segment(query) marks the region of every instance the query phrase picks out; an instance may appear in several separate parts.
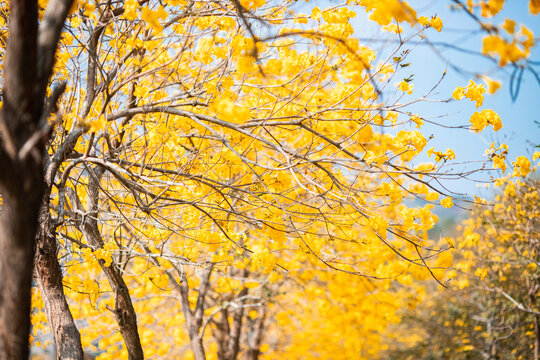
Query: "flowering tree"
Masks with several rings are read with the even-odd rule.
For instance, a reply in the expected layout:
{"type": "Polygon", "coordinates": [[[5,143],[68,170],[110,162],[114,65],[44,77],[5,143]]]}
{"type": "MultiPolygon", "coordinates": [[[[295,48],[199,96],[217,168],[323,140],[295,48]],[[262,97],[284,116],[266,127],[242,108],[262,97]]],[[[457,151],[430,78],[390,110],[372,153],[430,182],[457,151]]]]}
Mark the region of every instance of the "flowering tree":
{"type": "Polygon", "coordinates": [[[480,358],[484,359],[523,358],[538,358],[540,349],[539,312],[537,299],[539,294],[538,271],[538,216],[539,202],[538,193],[539,185],[537,180],[532,179],[504,180],[498,182],[503,188],[492,206],[480,205],[475,208],[470,219],[466,220],[462,229],[462,234],[456,241],[456,270],[450,270],[452,277],[457,275],[453,291],[439,290],[437,296],[432,296],[400,326],[414,328],[418,331],[412,339],[414,346],[401,348],[393,354],[399,358],[403,353],[416,354],[416,358],[448,358],[452,353],[452,358],[459,359],[480,358]]]}
{"type": "MultiPolygon", "coordinates": [[[[296,2],[232,1],[164,1],[86,2],[52,1],[46,4],[17,0],[3,6],[5,32],[9,31],[3,76],[4,96],[0,159],[3,202],[1,240],[6,251],[0,259],[4,283],[0,295],[2,346],[6,358],[26,358],[32,259],[38,286],[34,292],[33,336],[50,326],[60,359],[81,359],[84,350],[104,358],[181,357],[235,359],[241,354],[253,360],[265,353],[294,358],[293,350],[308,354],[343,351],[343,358],[372,356],[385,325],[400,320],[395,311],[406,303],[413,307],[423,290],[403,287],[417,278],[435,277],[451,261],[446,254],[432,261],[444,248],[435,246],[426,235],[437,219],[430,211],[437,204],[452,207],[451,193],[436,184],[438,179],[464,176],[448,167],[455,157],[453,149],[427,151],[435,162],[418,164],[415,160],[429,143],[421,129],[426,119],[409,111],[407,105],[416,101],[450,101],[433,97],[432,91],[406,103],[413,90],[412,78],[405,75],[410,42],[423,40],[432,31],[442,31],[442,20],[431,14],[421,15],[401,0],[348,2],[323,10],[313,6],[304,14],[296,2]],[[357,11],[366,11],[375,24],[383,26],[400,40],[388,56],[382,58],[356,38],[351,22],[357,11]],[[329,313],[339,313],[344,330],[357,331],[356,346],[334,337],[331,347],[298,348],[314,326],[336,335],[337,321],[322,325],[329,313]],[[281,339],[275,326],[290,322],[299,330],[281,339]],[[303,293],[318,301],[318,312],[309,315],[303,293]],[[422,199],[422,206],[406,206],[407,199],[422,199]]],[[[528,56],[535,37],[524,26],[519,34],[504,25],[509,35],[501,35],[497,27],[481,26],[488,33],[484,46],[485,55],[499,60],[501,66],[529,66],[528,56]]],[[[484,109],[472,114],[470,129],[479,132],[489,125],[498,130],[502,123],[495,111],[484,109]]],[[[454,99],[468,98],[481,107],[485,88],[473,81],[455,91],[454,99]]],[[[490,164],[505,166],[504,145],[491,149],[490,164]]],[[[502,2],[481,2],[484,17],[496,13],[502,2]]],[[[476,17],[476,8],[455,1],[467,15],[476,17]]],[[[538,3],[531,1],[531,11],[538,13],[538,3]]],[[[517,171],[525,171],[525,162],[516,164],[517,171]]]]}

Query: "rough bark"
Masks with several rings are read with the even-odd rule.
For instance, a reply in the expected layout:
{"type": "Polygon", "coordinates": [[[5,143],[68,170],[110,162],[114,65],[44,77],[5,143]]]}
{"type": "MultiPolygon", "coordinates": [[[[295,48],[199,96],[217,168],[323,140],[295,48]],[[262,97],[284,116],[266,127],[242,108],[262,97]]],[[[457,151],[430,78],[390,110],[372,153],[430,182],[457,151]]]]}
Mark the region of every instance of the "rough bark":
{"type": "Polygon", "coordinates": [[[2,217],[0,224],[0,272],[0,359],[26,359],[28,355],[28,339],[30,327],[30,309],[33,253],[34,239],[37,227],[37,215],[35,197],[39,194],[27,194],[22,190],[12,195],[13,190],[9,191],[2,187],[3,200],[2,217]]]}
{"type": "Polygon", "coordinates": [[[77,328],[67,303],[63,289],[61,268],[57,256],[57,246],[55,232],[55,227],[50,217],[47,204],[42,204],[42,209],[39,220],[39,236],[36,248],[34,264],[35,273],[41,293],[50,327],[55,341],[58,360],[76,360],[83,359],[84,355],[81,343],[80,333],[77,328]]]}
{"type": "MultiPolygon", "coordinates": [[[[0,220],[0,279],[0,359],[26,359],[28,355],[28,341],[30,325],[30,306],[34,248],[38,224],[38,217],[44,190],[42,155],[49,135],[49,128],[45,119],[50,106],[44,111],[45,100],[44,96],[54,60],[39,62],[39,59],[54,59],[58,40],[65,17],[72,1],[68,0],[53,0],[55,7],[48,11],[42,26],[48,35],[38,41],[38,13],[36,0],[10,0],[9,36],[5,56],[3,79],[3,103],[0,122],[0,190],[3,199],[2,212],[0,220]]],[[[58,92],[56,98],[50,99],[49,103],[55,104],[59,96],[58,92]]]]}
{"type": "MultiPolygon", "coordinates": [[[[30,312],[33,249],[36,231],[39,205],[35,198],[41,197],[43,191],[42,168],[39,156],[20,156],[20,151],[38,128],[38,123],[41,110],[39,104],[34,103],[35,72],[37,29],[37,5],[33,0],[11,1],[9,29],[10,33],[5,58],[3,101],[1,125],[0,174],[0,189],[3,199],[2,212],[0,222],[0,297],[0,359],[26,359],[28,355],[28,338],[30,326],[29,316],[30,312]]],[[[28,153],[34,155],[35,151],[28,153]]]]}

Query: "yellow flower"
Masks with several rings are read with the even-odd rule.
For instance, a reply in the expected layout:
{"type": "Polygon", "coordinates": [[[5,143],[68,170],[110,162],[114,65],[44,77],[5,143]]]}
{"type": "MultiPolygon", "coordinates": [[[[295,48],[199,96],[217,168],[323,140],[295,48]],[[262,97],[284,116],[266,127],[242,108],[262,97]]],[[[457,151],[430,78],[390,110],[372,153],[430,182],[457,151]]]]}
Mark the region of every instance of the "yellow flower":
{"type": "Polygon", "coordinates": [[[493,165],[494,163],[494,168],[498,168],[502,170],[503,174],[505,173],[506,169],[507,165],[506,167],[505,157],[501,155],[494,154],[492,157],[493,165]]]}
{"type": "Polygon", "coordinates": [[[491,17],[495,15],[500,12],[504,5],[505,0],[488,0],[487,2],[483,1],[481,2],[482,14],[483,17],[491,17]]]}
{"type": "Polygon", "coordinates": [[[529,9],[531,13],[536,15],[536,14],[540,13],[540,0],[530,0],[529,5],[529,9]]]}
{"type": "Polygon", "coordinates": [[[515,26],[516,24],[514,20],[509,19],[505,19],[505,21],[502,26],[509,34],[513,34],[515,31],[515,26]]]}
{"type": "Polygon", "coordinates": [[[409,94],[412,94],[413,88],[413,84],[409,84],[411,83],[404,81],[400,81],[402,82],[398,83],[398,89],[403,92],[405,92],[409,94]]]}
{"type": "Polygon", "coordinates": [[[464,96],[464,88],[462,87],[458,87],[453,91],[452,95],[455,100],[461,100],[464,96]]]}
{"type": "Polygon", "coordinates": [[[477,84],[473,81],[469,79],[469,85],[466,87],[465,96],[471,100],[476,102],[476,106],[477,108],[482,105],[484,97],[483,98],[483,94],[485,91],[485,87],[481,84],[477,84]]]}
{"type": "Polygon", "coordinates": [[[159,20],[165,20],[169,14],[164,10],[163,6],[159,6],[158,10],[152,10],[145,6],[142,10],[142,18],[152,29],[156,33],[157,33],[164,29],[159,20]]]}
{"type": "Polygon", "coordinates": [[[139,2],[136,0],[126,0],[124,4],[124,9],[125,9],[123,14],[122,17],[127,20],[135,20],[137,16],[137,10],[139,6],[139,2]]]}
{"type": "Polygon", "coordinates": [[[103,114],[96,119],[90,122],[89,123],[89,131],[92,132],[97,132],[102,129],[106,126],[107,122],[103,114]]]}
{"type": "Polygon", "coordinates": [[[439,32],[441,32],[443,25],[442,20],[437,16],[436,16],[432,18],[430,22],[431,27],[432,27],[439,32]]]}
{"type": "Polygon", "coordinates": [[[428,26],[430,25],[430,21],[427,17],[423,16],[422,15],[419,19],[418,17],[418,23],[423,26],[428,26]]]}
{"type": "Polygon", "coordinates": [[[422,118],[421,118],[416,115],[412,115],[410,119],[412,121],[416,124],[416,128],[420,128],[421,124],[422,126],[424,122],[422,118]]]}
{"type": "Polygon", "coordinates": [[[448,148],[444,154],[443,154],[446,159],[451,160],[455,159],[455,154],[453,150],[449,148],[449,150],[448,148]]]}
{"type": "Polygon", "coordinates": [[[258,316],[258,312],[256,310],[253,310],[249,311],[248,315],[250,319],[256,319],[258,316]]]}
{"type": "Polygon", "coordinates": [[[443,207],[447,208],[451,208],[453,206],[453,202],[451,198],[452,197],[447,197],[443,199],[442,199],[440,203],[443,207]]]}
{"type": "Polygon", "coordinates": [[[492,125],[494,130],[497,131],[502,128],[502,123],[500,117],[493,110],[489,109],[485,109],[480,112],[476,112],[471,116],[470,121],[472,125],[471,130],[477,133],[481,131],[488,125],[492,125]]]}
{"type": "Polygon", "coordinates": [[[486,76],[482,76],[482,79],[487,86],[488,87],[487,92],[490,94],[494,94],[501,86],[501,82],[499,81],[494,80],[486,76]]]}
{"type": "Polygon", "coordinates": [[[483,281],[488,274],[488,270],[487,269],[477,268],[474,274],[479,277],[480,277],[481,281],[482,279],[483,281]]]}
{"type": "Polygon", "coordinates": [[[322,13],[320,9],[318,7],[314,7],[312,11],[311,18],[318,21],[321,17],[322,13]]]}
{"type": "Polygon", "coordinates": [[[519,156],[513,164],[514,166],[514,171],[512,176],[516,177],[519,176],[524,176],[528,175],[531,171],[531,163],[529,159],[528,159],[524,156],[519,156]]]}

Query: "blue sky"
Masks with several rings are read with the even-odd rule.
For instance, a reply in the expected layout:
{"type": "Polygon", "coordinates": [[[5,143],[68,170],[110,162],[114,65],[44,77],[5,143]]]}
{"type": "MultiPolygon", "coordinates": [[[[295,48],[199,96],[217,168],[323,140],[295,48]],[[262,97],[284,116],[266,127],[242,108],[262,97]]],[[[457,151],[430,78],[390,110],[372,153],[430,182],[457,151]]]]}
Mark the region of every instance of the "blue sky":
{"type": "MultiPolygon", "coordinates": [[[[497,132],[487,128],[479,134],[462,129],[452,129],[425,124],[422,129],[426,137],[433,136],[426,149],[433,146],[437,150],[444,151],[451,147],[456,153],[456,164],[452,170],[464,170],[478,168],[484,158],[484,152],[492,142],[509,144],[509,161],[513,161],[517,156],[526,155],[530,157],[534,150],[534,145],[540,144],[540,123],[540,112],[538,108],[540,101],[540,85],[531,73],[524,72],[518,97],[513,101],[510,96],[509,87],[512,72],[511,68],[501,70],[491,61],[479,56],[441,46],[431,47],[425,44],[416,46],[412,43],[403,47],[413,49],[406,61],[412,64],[396,73],[395,82],[414,74],[414,91],[412,95],[402,98],[401,103],[420,97],[440,79],[443,71],[447,71],[444,79],[437,88],[432,98],[441,100],[450,98],[453,91],[457,86],[466,86],[469,79],[474,79],[475,74],[486,74],[495,79],[502,81],[502,88],[494,95],[486,95],[483,106],[479,109],[493,109],[499,114],[503,122],[503,128],[497,132]]],[[[445,43],[476,52],[481,52],[483,33],[479,31],[479,25],[462,11],[454,11],[450,9],[451,0],[410,0],[409,2],[418,14],[429,17],[436,14],[443,20],[444,28],[440,34],[432,28],[425,31],[426,39],[433,43],[445,43]]],[[[441,103],[428,102],[417,103],[406,109],[423,117],[430,116],[432,120],[447,126],[469,125],[469,117],[476,109],[474,103],[466,100],[441,103]]],[[[354,9],[358,16],[350,21],[355,28],[355,36],[365,39],[365,44],[378,52],[381,61],[397,45],[381,42],[380,39],[396,39],[392,35],[382,32],[377,24],[370,20],[362,7],[354,9]]],[[[501,24],[506,17],[515,20],[518,25],[522,23],[534,32],[536,38],[540,39],[540,17],[528,14],[528,0],[512,1],[507,0],[503,10],[496,16],[489,20],[494,24],[501,24]]],[[[443,183],[446,188],[454,192],[456,196],[472,197],[472,195],[490,196],[492,190],[486,190],[481,186],[482,182],[489,182],[490,173],[477,173],[469,179],[452,180],[443,183]]],[[[342,1],[322,0],[306,3],[300,0],[296,6],[299,11],[309,14],[315,5],[322,9],[341,4],[342,1]]],[[[538,46],[532,50],[531,59],[539,61],[536,69],[540,72],[540,50],[538,46]]],[[[421,157],[416,162],[424,162],[428,157],[421,157]]],[[[491,175],[499,177],[494,171],[491,175]]],[[[408,35],[406,26],[404,35],[408,35]]]]}
{"type": "MultiPolygon", "coordinates": [[[[456,86],[465,86],[472,74],[461,74],[449,65],[449,62],[464,69],[479,73],[487,73],[492,77],[503,82],[501,89],[495,94],[486,96],[482,108],[491,108],[499,114],[503,122],[503,128],[497,132],[487,129],[478,135],[461,129],[442,129],[433,127],[434,137],[432,146],[443,150],[450,146],[456,153],[457,161],[467,162],[480,159],[488,146],[494,141],[507,143],[510,149],[508,159],[513,160],[520,155],[531,155],[534,151],[532,146],[540,144],[540,125],[534,122],[540,122],[538,107],[540,100],[540,86],[531,73],[526,72],[523,77],[519,94],[516,100],[512,101],[509,91],[511,70],[493,72],[494,65],[480,57],[448,49],[440,48],[442,58],[435,55],[429,47],[425,46],[415,49],[410,59],[411,71],[415,73],[415,88],[420,90],[430,87],[435,79],[439,77],[443,70],[447,68],[447,76],[438,89],[442,98],[450,94],[456,86]]],[[[439,34],[432,30],[427,33],[429,40],[445,42],[476,51],[481,49],[481,35],[477,33],[478,25],[463,14],[450,11],[448,5],[450,1],[413,1],[416,9],[422,8],[421,15],[437,14],[443,19],[444,31],[439,34]]],[[[446,115],[438,120],[451,125],[466,124],[471,113],[475,111],[474,103],[465,100],[445,104],[434,104],[425,103],[415,106],[420,114],[446,115]]],[[[540,35],[540,17],[528,14],[527,1],[514,1],[506,4],[501,13],[490,20],[494,24],[502,23],[505,17],[513,19],[518,23],[523,23],[534,32],[537,39],[540,35]]],[[[465,180],[459,180],[447,184],[452,190],[469,195],[477,194],[486,195],[486,191],[478,188],[477,183],[465,180]]],[[[538,47],[533,50],[531,58],[540,61],[540,52],[538,47]]],[[[487,173],[473,178],[484,180],[489,179],[487,173]]]]}
{"type": "MultiPolygon", "coordinates": [[[[476,110],[474,103],[466,99],[447,103],[423,102],[412,105],[406,109],[446,126],[468,126],[470,117],[474,111],[491,108],[499,114],[503,122],[503,128],[496,133],[489,127],[479,134],[463,129],[452,129],[426,124],[421,128],[426,137],[433,135],[426,149],[433,147],[441,152],[451,147],[457,154],[453,172],[478,168],[485,159],[484,153],[491,143],[506,143],[509,147],[508,161],[514,161],[517,156],[524,155],[530,157],[534,151],[534,145],[540,144],[540,123],[540,110],[540,85],[531,73],[524,72],[518,97],[513,102],[509,90],[510,79],[513,70],[509,67],[503,70],[484,57],[459,51],[438,45],[433,47],[423,44],[414,47],[415,40],[403,48],[413,49],[405,61],[412,64],[398,72],[394,78],[395,83],[414,74],[414,91],[412,95],[403,97],[401,103],[416,99],[434,86],[446,69],[446,76],[432,95],[432,99],[447,100],[457,86],[467,86],[469,79],[475,79],[475,74],[484,74],[502,82],[502,88],[494,95],[486,95],[483,106],[476,110]]],[[[429,17],[436,14],[443,20],[444,30],[440,33],[432,29],[426,29],[425,34],[428,41],[435,44],[445,43],[478,53],[481,53],[483,33],[479,29],[479,25],[462,11],[450,10],[451,0],[409,0],[409,4],[421,15],[429,17]]],[[[376,23],[369,20],[363,8],[356,7],[357,16],[350,21],[355,28],[355,36],[365,40],[364,44],[377,51],[380,62],[397,46],[380,40],[397,38],[392,34],[383,33],[376,23]]],[[[502,24],[506,17],[515,20],[518,25],[522,23],[534,32],[536,38],[540,39],[540,17],[528,14],[528,0],[514,1],[507,0],[503,10],[489,21],[494,24],[502,24]]],[[[490,172],[475,173],[470,179],[462,179],[443,182],[447,190],[454,192],[455,196],[471,197],[477,195],[490,197],[493,192],[482,187],[490,178],[490,172]]],[[[315,5],[322,9],[343,3],[341,1],[321,0],[307,3],[299,1],[296,5],[298,11],[309,14],[315,5]]],[[[531,59],[539,61],[536,69],[540,72],[540,50],[538,46],[532,50],[531,59]]],[[[417,159],[418,163],[429,160],[424,156],[417,159]]],[[[493,171],[492,176],[497,177],[501,175],[493,171]]],[[[405,25],[405,37],[408,30],[405,25]]]]}
{"type": "MultiPolygon", "coordinates": [[[[409,67],[401,69],[394,79],[397,81],[414,74],[414,91],[412,95],[403,97],[402,102],[415,99],[423,95],[436,84],[445,69],[447,74],[431,98],[442,100],[450,98],[453,91],[457,86],[467,86],[469,79],[475,79],[475,74],[484,74],[502,82],[502,88],[493,95],[486,95],[483,106],[476,109],[474,103],[467,100],[455,101],[448,103],[420,102],[406,109],[446,126],[469,125],[469,117],[475,110],[493,109],[499,114],[503,122],[503,128],[497,132],[487,128],[479,134],[463,129],[452,129],[426,124],[422,129],[426,137],[433,136],[426,148],[433,147],[437,150],[444,151],[451,147],[457,155],[453,170],[463,171],[478,168],[484,158],[484,151],[494,142],[498,144],[505,142],[509,147],[508,161],[513,161],[517,156],[524,155],[530,157],[534,151],[534,145],[540,144],[540,112],[538,108],[540,101],[540,85],[531,73],[525,72],[522,79],[518,97],[513,102],[509,90],[512,68],[501,69],[493,62],[475,54],[460,51],[439,45],[431,46],[424,44],[413,46],[416,41],[404,47],[412,50],[406,62],[411,63],[409,67]]],[[[462,11],[453,11],[449,8],[453,1],[413,0],[409,2],[418,14],[429,17],[436,14],[443,20],[444,28],[440,34],[432,28],[425,31],[426,39],[433,44],[445,43],[478,53],[481,53],[483,33],[479,29],[479,25],[462,11]]],[[[501,12],[489,20],[493,24],[502,24],[506,17],[515,20],[518,25],[522,23],[534,32],[537,40],[540,36],[540,17],[528,14],[528,1],[521,1],[508,1],[501,12]]],[[[472,195],[491,196],[492,191],[484,188],[481,184],[489,182],[490,172],[480,172],[468,178],[443,182],[443,185],[457,196],[472,197],[472,195]]],[[[352,20],[356,35],[366,39],[389,39],[393,36],[381,33],[380,27],[370,20],[363,10],[359,8],[357,12],[358,16],[352,20]]],[[[393,50],[397,45],[376,41],[367,44],[382,55],[393,50]]],[[[537,46],[532,52],[531,59],[540,62],[540,50],[537,46]]],[[[337,5],[335,1],[321,1],[316,3],[322,9],[327,6],[337,5]]],[[[418,162],[426,161],[428,157],[419,157],[418,162]]],[[[497,177],[501,175],[493,171],[492,175],[497,177]]],[[[540,72],[540,66],[535,67],[540,72]]],[[[386,56],[379,56],[380,60],[386,56]]]]}

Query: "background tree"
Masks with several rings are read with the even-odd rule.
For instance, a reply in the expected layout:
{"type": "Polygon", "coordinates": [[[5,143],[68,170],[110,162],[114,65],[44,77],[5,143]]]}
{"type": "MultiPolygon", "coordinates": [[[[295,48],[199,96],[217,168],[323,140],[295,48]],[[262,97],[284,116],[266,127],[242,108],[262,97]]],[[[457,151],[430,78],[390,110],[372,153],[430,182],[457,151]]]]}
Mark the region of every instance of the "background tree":
{"type": "Polygon", "coordinates": [[[491,206],[477,206],[463,226],[462,234],[456,241],[456,257],[460,260],[454,265],[464,274],[458,277],[453,290],[441,290],[434,292],[416,312],[406,317],[402,329],[409,327],[419,330],[411,340],[416,344],[411,348],[404,347],[393,353],[393,358],[401,358],[407,354],[423,359],[441,358],[448,359],[519,359],[538,358],[540,349],[539,312],[537,301],[540,289],[538,281],[538,237],[540,228],[538,222],[539,200],[538,196],[539,180],[530,179],[503,180],[498,183],[504,187],[491,206]]]}

